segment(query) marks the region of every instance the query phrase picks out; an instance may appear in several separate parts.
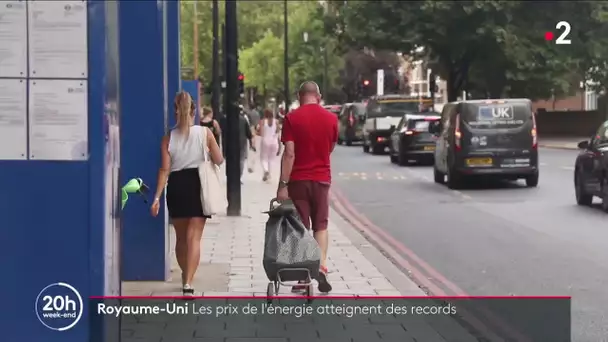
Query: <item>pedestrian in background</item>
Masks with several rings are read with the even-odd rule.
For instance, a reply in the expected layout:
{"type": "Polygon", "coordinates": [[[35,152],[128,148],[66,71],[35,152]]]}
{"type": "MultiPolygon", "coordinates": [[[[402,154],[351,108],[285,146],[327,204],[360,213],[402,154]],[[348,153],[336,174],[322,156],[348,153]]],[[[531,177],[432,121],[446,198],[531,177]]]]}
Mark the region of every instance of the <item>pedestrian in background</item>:
{"type": "Polygon", "coordinates": [[[253,133],[251,128],[251,124],[245,112],[241,105],[241,109],[239,117],[239,132],[240,154],[240,174],[242,179],[244,171],[245,165],[248,158],[252,158],[256,150],[253,139],[253,133]],[[251,150],[254,153],[250,153],[251,150]]]}
{"type": "MultiPolygon", "coordinates": [[[[319,284],[319,291],[325,293],[330,292],[332,288],[327,277],[328,272],[326,262],[328,246],[328,226],[329,204],[328,198],[331,181],[331,175],[330,156],[334,149],[338,136],[338,124],[336,115],[326,110],[320,105],[321,97],[318,85],[314,82],[308,81],[301,85],[298,92],[300,106],[284,117],[281,139],[284,145],[284,150],[281,162],[281,173],[277,193],[277,200],[282,201],[288,199],[292,200],[305,226],[313,231],[314,237],[318,242],[322,252],[320,271],[317,280],[319,284]]],[[[306,290],[306,285],[297,285],[292,288],[293,293],[306,290]]]]}
{"type": "Polygon", "coordinates": [[[166,199],[170,218],[176,234],[175,250],[177,261],[182,272],[183,296],[194,296],[194,289],[191,285],[200,262],[200,256],[201,240],[206,220],[211,217],[203,213],[201,198],[201,182],[199,176],[198,166],[204,161],[207,151],[212,162],[219,166],[223,161],[223,157],[219,147],[210,129],[199,125],[195,125],[195,104],[188,93],[182,91],[175,96],[174,103],[177,124],[168,135],[164,136],[161,143],[161,166],[158,173],[157,188],[151,208],[151,213],[155,218],[158,214],[160,207],[160,197],[167,185],[166,199]]]}
{"type": "Polygon", "coordinates": [[[267,181],[270,180],[272,166],[277,156],[280,156],[280,148],[279,125],[271,109],[266,109],[264,112],[264,117],[259,125],[259,134],[261,138],[260,157],[261,163],[263,170],[263,181],[267,181]]]}
{"type": "Polygon", "coordinates": [[[213,116],[214,113],[210,107],[202,107],[201,114],[200,125],[209,128],[213,134],[214,137],[219,146],[220,143],[220,138],[222,135],[220,126],[217,120],[214,119],[213,116]]]}
{"type": "MultiPolygon", "coordinates": [[[[252,109],[248,111],[247,116],[250,126],[252,132],[252,136],[253,146],[258,147],[259,139],[258,135],[260,120],[260,115],[256,108],[252,108],[252,109]]],[[[249,173],[253,173],[255,169],[255,165],[258,160],[256,150],[248,151],[247,164],[249,173]]]]}

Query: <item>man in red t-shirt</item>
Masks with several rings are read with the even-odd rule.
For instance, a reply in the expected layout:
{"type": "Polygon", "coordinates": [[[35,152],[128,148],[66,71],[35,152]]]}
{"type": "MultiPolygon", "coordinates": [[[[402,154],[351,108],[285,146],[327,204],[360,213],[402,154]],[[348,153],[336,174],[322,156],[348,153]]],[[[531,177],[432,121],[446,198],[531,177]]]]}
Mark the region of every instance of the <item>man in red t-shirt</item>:
{"type": "MultiPolygon", "coordinates": [[[[329,204],[328,197],[331,179],[330,156],[338,139],[338,125],[336,115],[326,110],[320,105],[321,97],[318,85],[311,81],[302,83],[298,92],[300,107],[286,115],[283,124],[281,140],[285,146],[281,164],[281,175],[276,197],[280,201],[288,198],[292,200],[304,224],[314,232],[314,237],[318,242],[322,252],[320,272],[317,280],[319,284],[319,291],[325,293],[330,292],[332,288],[327,279],[326,259],[328,246],[328,235],[327,231],[329,210],[329,204]]],[[[294,286],[293,291],[300,291],[304,289],[303,285],[294,286]]]]}

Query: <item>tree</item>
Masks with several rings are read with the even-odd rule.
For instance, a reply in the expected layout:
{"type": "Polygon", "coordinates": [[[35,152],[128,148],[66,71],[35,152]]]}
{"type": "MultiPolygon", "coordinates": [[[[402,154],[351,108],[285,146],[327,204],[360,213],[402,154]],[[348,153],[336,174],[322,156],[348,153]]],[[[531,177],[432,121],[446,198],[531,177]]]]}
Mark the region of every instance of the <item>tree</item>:
{"type": "Polygon", "coordinates": [[[290,2],[290,14],[288,18],[289,22],[289,49],[290,89],[297,89],[300,83],[307,80],[312,80],[323,86],[325,63],[327,63],[327,82],[328,88],[334,87],[338,80],[338,71],[343,63],[343,59],[336,52],[338,45],[335,39],[325,34],[324,10],[317,2],[303,1],[301,2],[290,2]],[[306,33],[307,41],[303,40],[306,33]]]}
{"type": "Polygon", "coordinates": [[[248,48],[241,50],[239,58],[239,67],[245,76],[245,83],[247,87],[255,87],[261,92],[265,102],[268,95],[280,92],[283,86],[283,44],[282,40],[273,34],[269,29],[261,39],[248,48]]]}
{"type": "Polygon", "coordinates": [[[484,92],[486,96],[497,97],[506,94],[522,94],[528,97],[542,97],[549,94],[564,93],[571,90],[571,74],[582,73],[578,69],[587,54],[588,46],[584,46],[580,40],[569,47],[544,41],[542,33],[556,26],[556,18],[570,21],[572,28],[581,27],[578,36],[584,36],[587,28],[595,25],[593,14],[598,5],[594,2],[556,2],[493,1],[437,2],[428,0],[421,2],[401,2],[397,7],[393,1],[366,1],[350,2],[343,10],[345,18],[344,30],[350,43],[377,49],[388,49],[410,53],[419,47],[424,47],[424,56],[435,71],[447,81],[448,101],[454,101],[462,89],[484,92]]]}

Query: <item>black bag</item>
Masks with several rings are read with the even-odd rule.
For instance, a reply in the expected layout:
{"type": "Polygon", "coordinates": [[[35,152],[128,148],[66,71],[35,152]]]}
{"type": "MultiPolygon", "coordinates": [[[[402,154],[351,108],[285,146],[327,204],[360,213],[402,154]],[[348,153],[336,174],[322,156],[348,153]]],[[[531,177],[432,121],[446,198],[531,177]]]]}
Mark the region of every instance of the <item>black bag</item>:
{"type": "Polygon", "coordinates": [[[312,279],[316,278],[319,272],[321,253],[320,247],[314,238],[308,231],[300,219],[296,209],[291,201],[286,201],[275,207],[278,202],[273,198],[268,212],[269,218],[266,224],[263,260],[263,265],[267,276],[270,281],[279,281],[277,274],[280,270],[280,281],[291,281],[306,280],[307,274],[305,270],[309,271],[312,279]]]}

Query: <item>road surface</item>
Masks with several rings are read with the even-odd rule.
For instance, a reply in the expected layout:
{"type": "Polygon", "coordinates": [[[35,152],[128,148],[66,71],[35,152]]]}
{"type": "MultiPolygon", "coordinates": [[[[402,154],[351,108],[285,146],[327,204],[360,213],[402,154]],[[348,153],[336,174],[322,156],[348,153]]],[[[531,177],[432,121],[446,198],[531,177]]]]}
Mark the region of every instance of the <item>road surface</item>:
{"type": "Polygon", "coordinates": [[[540,180],[538,188],[526,188],[523,181],[479,185],[456,191],[433,182],[432,166],[401,167],[390,163],[387,155],[376,156],[363,153],[360,146],[338,146],[332,155],[333,183],[341,198],[390,237],[405,246],[407,250],[389,251],[417,264],[425,263],[438,274],[425,272],[434,287],[434,294],[485,296],[515,295],[524,296],[569,295],[573,297],[572,316],[574,341],[606,341],[608,330],[608,215],[598,209],[576,206],[573,188],[573,164],[578,152],[572,150],[540,149],[540,180]]]}

